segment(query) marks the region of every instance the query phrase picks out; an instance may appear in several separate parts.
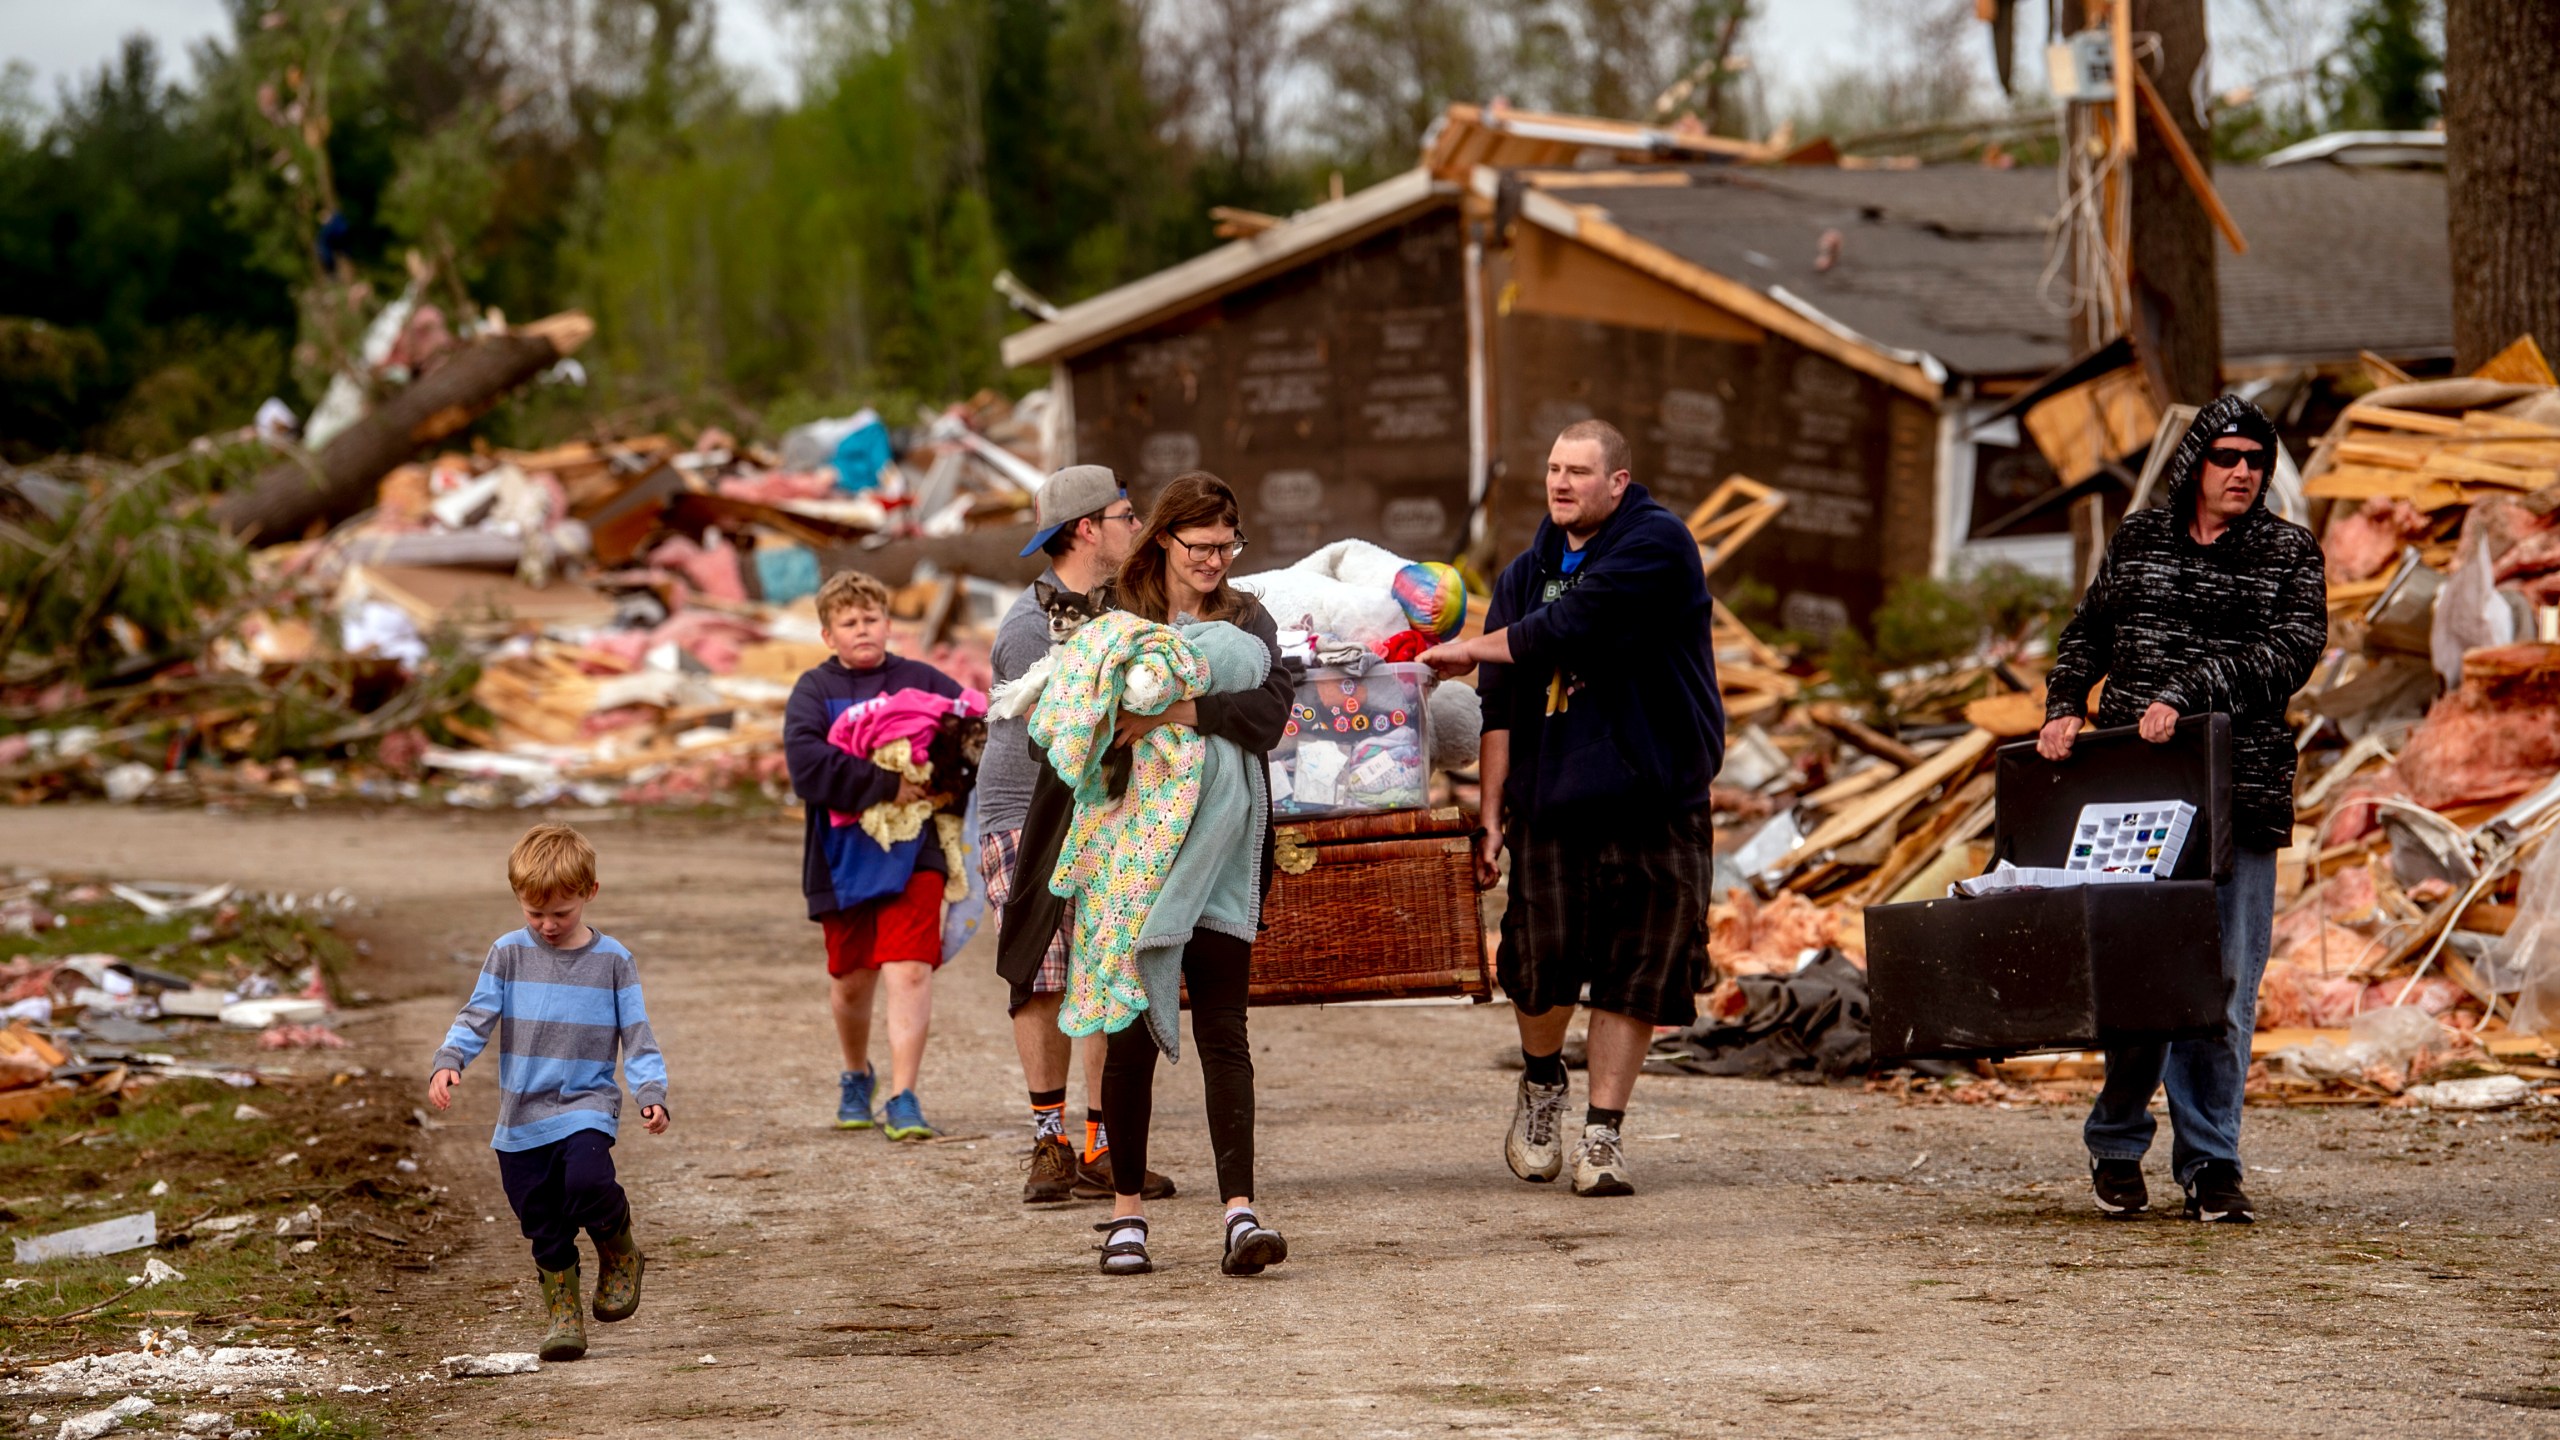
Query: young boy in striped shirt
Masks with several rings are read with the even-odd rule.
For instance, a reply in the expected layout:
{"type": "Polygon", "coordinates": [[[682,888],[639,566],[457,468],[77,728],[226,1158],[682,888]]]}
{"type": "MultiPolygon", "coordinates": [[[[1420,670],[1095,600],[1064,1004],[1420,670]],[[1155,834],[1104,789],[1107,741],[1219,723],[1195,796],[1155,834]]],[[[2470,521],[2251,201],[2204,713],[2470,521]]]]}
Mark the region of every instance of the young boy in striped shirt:
{"type": "Polygon", "coordinates": [[[493,1139],[504,1189],[533,1250],[550,1325],[539,1352],[543,1360],[575,1360],[586,1352],[577,1233],[585,1228],[596,1245],[600,1269],[592,1310],[599,1322],[624,1320],[638,1309],[644,1258],[632,1240],[628,1201],[615,1176],[611,1153],[622,1097],[615,1073],[617,1053],[649,1133],[664,1133],[669,1123],[665,1067],[647,1017],[634,961],[626,948],[584,924],[584,910],[599,891],[592,845],[566,824],[541,824],[524,834],[509,857],[509,877],[527,924],[494,943],[469,1000],[434,1058],[428,1098],[440,1110],[447,1109],[462,1071],[496,1032],[499,1044],[500,1109],[493,1139]]]}

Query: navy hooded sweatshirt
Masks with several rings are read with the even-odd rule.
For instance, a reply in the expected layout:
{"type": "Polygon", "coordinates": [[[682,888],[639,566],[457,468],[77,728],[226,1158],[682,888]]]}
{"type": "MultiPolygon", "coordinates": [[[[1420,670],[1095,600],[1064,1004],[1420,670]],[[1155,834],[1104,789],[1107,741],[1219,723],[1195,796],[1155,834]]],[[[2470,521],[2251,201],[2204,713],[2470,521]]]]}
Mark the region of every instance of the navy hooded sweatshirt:
{"type": "Polygon", "coordinates": [[[2265,482],[2253,503],[2207,547],[2189,532],[2204,453],[2226,435],[2254,439],[2271,456],[2279,442],[2272,423],[2248,400],[2227,394],[2202,408],[2165,467],[2170,487],[2162,504],[2126,516],[2110,542],[2100,570],[2060,638],[2048,683],[2048,718],[2086,717],[2088,692],[2102,676],[2108,682],[2094,723],[2100,727],[2131,726],[2154,701],[2188,715],[2222,712],[2231,718],[2235,841],[2245,848],[2274,851],[2290,843],[2297,752],[2285,711],[2291,696],[2308,680],[2325,650],[2328,631],[2323,556],[2312,534],[2269,510],[2265,482]]]}
{"type": "Polygon", "coordinates": [[[1566,571],[1566,532],[1543,520],[1531,547],[1507,567],[1495,583],[1485,628],[1506,631],[1513,662],[1483,665],[1479,684],[1486,731],[1508,731],[1510,768],[1504,796],[1514,823],[1613,822],[1631,815],[1667,816],[1704,807],[1724,750],[1724,718],[1713,661],[1712,608],[1697,544],[1684,524],[1638,485],[1630,485],[1616,510],[1584,547],[1577,566],[1566,571]]]}
{"type": "Polygon", "coordinates": [[[854,814],[897,796],[902,776],[828,744],[827,734],[837,716],[852,706],[894,692],[917,689],[944,696],[959,696],[963,687],[931,665],[892,654],[878,668],[854,672],[832,657],[802,674],[786,706],[784,731],[785,757],[792,784],[807,810],[804,846],[804,892],[811,919],[899,893],[917,869],[943,874],[948,868],[930,824],[915,839],[884,849],[857,825],[833,826],[828,811],[854,814]]]}

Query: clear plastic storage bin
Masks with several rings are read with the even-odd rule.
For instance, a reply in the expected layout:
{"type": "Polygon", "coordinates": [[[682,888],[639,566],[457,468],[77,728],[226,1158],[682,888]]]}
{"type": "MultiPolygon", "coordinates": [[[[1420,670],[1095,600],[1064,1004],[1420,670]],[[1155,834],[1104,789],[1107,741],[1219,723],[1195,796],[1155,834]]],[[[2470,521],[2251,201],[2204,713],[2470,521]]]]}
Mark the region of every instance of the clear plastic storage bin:
{"type": "Polygon", "coordinates": [[[1299,684],[1283,739],[1269,757],[1275,813],[1282,819],[1345,815],[1421,807],[1428,802],[1430,741],[1425,700],[1433,677],[1429,667],[1412,663],[1379,663],[1358,674],[1331,668],[1310,669],[1299,684]]]}

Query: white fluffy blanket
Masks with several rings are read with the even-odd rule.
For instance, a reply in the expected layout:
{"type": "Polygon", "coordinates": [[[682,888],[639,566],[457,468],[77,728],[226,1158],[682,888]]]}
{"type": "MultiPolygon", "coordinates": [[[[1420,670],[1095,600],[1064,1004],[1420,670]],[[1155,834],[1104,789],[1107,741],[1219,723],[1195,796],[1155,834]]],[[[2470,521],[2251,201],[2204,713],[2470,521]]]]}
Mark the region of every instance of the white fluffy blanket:
{"type": "Polygon", "coordinates": [[[1309,629],[1371,647],[1411,626],[1389,590],[1396,573],[1411,562],[1369,542],[1353,539],[1332,543],[1288,567],[1236,578],[1233,587],[1256,595],[1281,629],[1309,629]]]}

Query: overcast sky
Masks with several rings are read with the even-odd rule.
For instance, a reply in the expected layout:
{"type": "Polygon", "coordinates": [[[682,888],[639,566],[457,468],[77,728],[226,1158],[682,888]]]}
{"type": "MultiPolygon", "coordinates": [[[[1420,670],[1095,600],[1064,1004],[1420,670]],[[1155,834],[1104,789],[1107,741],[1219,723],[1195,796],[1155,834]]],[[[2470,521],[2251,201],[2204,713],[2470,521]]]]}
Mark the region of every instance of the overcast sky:
{"type": "MultiPolygon", "coordinates": [[[[39,94],[49,103],[60,80],[88,73],[111,56],[125,35],[137,30],[152,33],[171,57],[183,55],[196,39],[228,33],[224,0],[85,0],[67,5],[59,0],[0,0],[0,51],[36,68],[39,94]]],[[[1765,62],[1791,79],[1815,74],[1856,56],[1857,0],[1777,0],[1756,20],[1757,50],[1765,62]]],[[[765,0],[718,0],[717,44],[721,55],[734,65],[765,77],[782,93],[790,86],[790,36],[775,20],[765,0]]]]}
{"type": "MultiPolygon", "coordinates": [[[[88,73],[110,57],[126,34],[139,30],[152,33],[177,65],[193,42],[228,30],[222,0],[0,0],[0,55],[34,66],[39,97],[49,105],[59,81],[88,73]]],[[[1753,22],[1751,49],[1773,91],[1790,90],[1869,53],[1861,0],[1766,0],[1753,22]]],[[[792,89],[794,32],[777,22],[768,0],[718,0],[717,47],[723,58],[786,97],[792,89]]],[[[2031,68],[2035,63],[2029,50],[2042,39],[2036,20],[2022,16],[2020,65],[2031,68]]],[[[2217,27],[2236,21],[2247,8],[2242,0],[2208,0],[2217,27]]],[[[2310,15],[2335,9],[2335,0],[2277,0],[2277,9],[2310,15]]],[[[1988,76],[1987,42],[1967,53],[1988,76]]],[[[2236,78],[2226,64],[2216,81],[2226,85],[2236,78]]],[[[2020,6],[2031,15],[2040,7],[2020,6]]]]}

